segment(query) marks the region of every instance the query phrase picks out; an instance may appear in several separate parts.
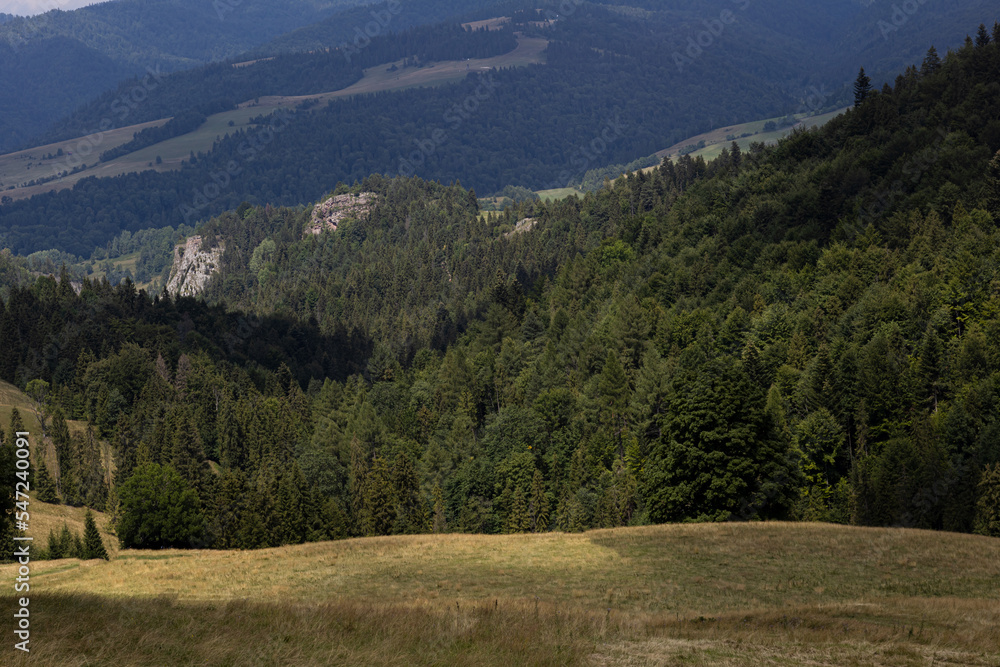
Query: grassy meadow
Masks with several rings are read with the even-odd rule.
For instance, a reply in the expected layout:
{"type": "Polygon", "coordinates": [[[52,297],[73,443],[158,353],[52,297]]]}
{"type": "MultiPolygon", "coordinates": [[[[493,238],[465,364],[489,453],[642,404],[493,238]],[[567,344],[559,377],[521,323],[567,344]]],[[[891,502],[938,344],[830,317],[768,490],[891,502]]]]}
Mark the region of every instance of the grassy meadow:
{"type": "Polygon", "coordinates": [[[565,188],[561,188],[537,191],[536,194],[545,202],[557,201],[572,196],[577,196],[582,197],[585,193],[577,188],[567,187],[565,188]]]}
{"type": "Polygon", "coordinates": [[[747,151],[751,143],[762,142],[768,145],[774,144],[797,129],[809,129],[822,126],[837,116],[841,115],[847,108],[817,115],[796,114],[797,125],[784,127],[768,132],[763,131],[765,126],[770,120],[779,125],[784,117],[776,117],[723,127],[684,140],[655,154],[660,157],[678,158],[682,149],[690,145],[696,145],[701,141],[705,141],[705,146],[691,153],[692,158],[700,156],[709,161],[719,156],[724,148],[728,148],[734,142],[728,136],[737,136],[736,142],[742,150],[747,151]],[[748,132],[752,136],[740,137],[748,132]]]}
{"type": "MultiPolygon", "coordinates": [[[[902,529],[870,529],[817,524],[743,523],[641,527],[563,534],[493,536],[448,534],[355,539],[244,552],[200,551],[121,551],[110,561],[41,561],[32,565],[33,651],[29,658],[4,659],[4,664],[25,665],[146,664],[277,665],[345,664],[734,665],[792,664],[917,665],[938,664],[1000,665],[1000,539],[902,529]]],[[[13,580],[14,567],[0,566],[0,576],[13,580]]]]}

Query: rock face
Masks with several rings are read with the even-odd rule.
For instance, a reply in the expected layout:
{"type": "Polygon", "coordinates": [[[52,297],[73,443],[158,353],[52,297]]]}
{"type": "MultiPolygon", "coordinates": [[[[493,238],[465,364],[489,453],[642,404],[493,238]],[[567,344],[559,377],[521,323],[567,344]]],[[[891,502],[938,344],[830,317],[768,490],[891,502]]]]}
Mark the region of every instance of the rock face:
{"type": "Polygon", "coordinates": [[[505,236],[509,238],[517,234],[520,234],[528,232],[536,226],[538,222],[538,218],[526,218],[519,221],[516,225],[514,229],[506,233],[505,236]]]}
{"type": "Polygon", "coordinates": [[[167,287],[170,294],[174,296],[195,296],[203,292],[211,276],[220,270],[224,246],[221,240],[215,248],[205,251],[201,250],[202,238],[196,235],[188,238],[184,244],[175,247],[173,262],[167,287]]]}
{"type": "Polygon", "coordinates": [[[327,231],[336,231],[339,225],[346,219],[352,219],[361,220],[371,212],[377,202],[377,195],[369,192],[364,192],[357,195],[346,194],[332,197],[316,205],[313,210],[311,222],[306,226],[305,235],[317,235],[327,231]]]}

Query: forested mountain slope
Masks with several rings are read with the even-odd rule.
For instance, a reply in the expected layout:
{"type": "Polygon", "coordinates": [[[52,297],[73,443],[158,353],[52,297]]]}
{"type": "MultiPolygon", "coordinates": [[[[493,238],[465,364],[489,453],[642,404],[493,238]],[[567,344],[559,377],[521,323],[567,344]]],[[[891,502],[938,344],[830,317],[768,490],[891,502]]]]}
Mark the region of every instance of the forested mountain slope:
{"type": "Polygon", "coordinates": [[[377,196],[375,210],[319,235],[307,234],[311,210],[245,206],[216,218],[202,229],[204,244],[224,243],[223,268],[207,292],[216,307],[134,293],[128,282],[117,288],[87,284],[80,296],[48,277],[9,293],[0,316],[0,378],[21,384],[38,377],[51,383],[52,411],[92,421],[93,434],[64,442],[62,462],[80,480],[67,501],[120,504],[123,545],[252,547],[331,537],[440,530],[518,532],[669,521],[785,518],[999,533],[1000,529],[1000,227],[1000,89],[992,74],[1000,64],[1000,45],[990,40],[926,62],[818,131],[798,133],[775,148],[726,153],[710,165],[689,158],[617,181],[612,188],[549,205],[529,201],[493,220],[480,216],[471,192],[418,179],[371,177],[354,188],[377,196]],[[161,487],[177,490],[172,537],[153,540],[131,523],[161,487]],[[90,439],[110,438],[119,459],[114,494],[93,468],[90,439]],[[531,231],[509,235],[518,220],[535,218],[531,231]]]}
{"type": "MultiPolygon", "coordinates": [[[[0,230],[10,247],[21,253],[53,248],[85,256],[124,230],[193,224],[242,203],[292,205],[313,201],[336,181],[353,182],[373,173],[411,175],[446,182],[460,181],[484,194],[513,184],[534,189],[561,187],[600,165],[627,162],[714,126],[778,114],[826,107],[841,97],[817,77],[833,55],[854,72],[857,64],[849,48],[836,49],[833,40],[853,16],[842,4],[778,25],[759,7],[716,3],[703,11],[719,11],[719,19],[673,5],[658,10],[582,3],[556,21],[544,20],[551,8],[523,10],[516,1],[469,17],[510,9],[511,28],[550,39],[545,65],[493,72],[455,85],[353,97],[290,116],[260,118],[256,127],[221,136],[211,152],[188,162],[180,172],[128,174],[105,180],[83,179],[70,191],[41,195],[0,208],[0,230]],[[712,42],[707,46],[690,45],[703,31],[712,42]],[[705,95],[705,81],[711,81],[712,95],[705,95]]],[[[456,40],[439,38],[448,26],[424,26],[390,37],[377,37],[359,51],[291,55],[237,69],[221,63],[163,79],[143,104],[130,105],[128,122],[226,108],[256,94],[320,92],[317,88],[343,86],[360,76],[358,68],[405,53],[421,58],[498,52],[511,40],[508,33],[472,34],[456,40]]],[[[132,83],[67,118],[60,132],[73,134],[98,123],[132,83]]]]}
{"type": "Polygon", "coordinates": [[[233,57],[285,32],[326,17],[338,10],[361,4],[364,0],[220,0],[214,3],[197,0],[119,0],[85,7],[74,11],[55,10],[30,18],[16,17],[0,22],[0,85],[6,91],[17,91],[17,95],[4,95],[0,103],[0,150],[7,151],[23,145],[47,129],[50,124],[129,76],[147,71],[167,72],[233,57]]]}

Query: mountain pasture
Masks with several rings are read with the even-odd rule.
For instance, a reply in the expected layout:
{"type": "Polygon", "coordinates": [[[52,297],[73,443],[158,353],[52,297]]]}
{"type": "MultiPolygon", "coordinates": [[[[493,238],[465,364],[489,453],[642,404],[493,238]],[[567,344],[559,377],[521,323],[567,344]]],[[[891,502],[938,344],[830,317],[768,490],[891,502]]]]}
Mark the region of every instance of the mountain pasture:
{"type": "MultiPolygon", "coordinates": [[[[122,656],[120,664],[363,664],[692,664],[696,665],[803,664],[914,665],[929,663],[1000,665],[1000,541],[984,537],[892,528],[864,528],[802,523],[727,523],[626,528],[571,534],[556,533],[497,536],[452,534],[366,538],[251,551],[121,551],[109,562],[50,561],[33,563],[33,614],[39,630],[30,660],[45,665],[122,656]]],[[[12,579],[15,566],[0,567],[3,578],[12,579]]]]}

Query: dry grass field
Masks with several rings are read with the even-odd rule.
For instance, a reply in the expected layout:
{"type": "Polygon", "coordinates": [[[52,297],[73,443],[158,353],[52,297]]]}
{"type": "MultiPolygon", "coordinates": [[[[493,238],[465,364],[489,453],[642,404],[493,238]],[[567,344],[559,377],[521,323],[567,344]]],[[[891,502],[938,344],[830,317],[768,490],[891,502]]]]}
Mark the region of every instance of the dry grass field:
{"type": "Polygon", "coordinates": [[[112,130],[106,132],[55,143],[8,154],[0,155],[0,194],[16,199],[26,198],[40,193],[71,188],[81,179],[90,176],[108,176],[120,174],[109,167],[112,163],[99,163],[99,154],[133,140],[133,134],[147,128],[161,126],[170,119],[165,118],[159,120],[112,130]],[[89,168],[63,178],[34,186],[20,187],[22,183],[51,176],[55,172],[68,171],[82,163],[88,164],[89,168]],[[56,156],[60,149],[64,150],[64,156],[56,156]],[[19,186],[9,191],[8,186],[19,186]],[[47,155],[53,156],[50,160],[47,155]]]}
{"type": "Polygon", "coordinates": [[[335,99],[354,95],[439,85],[461,80],[470,73],[487,71],[494,68],[520,67],[544,62],[544,52],[548,45],[548,40],[518,36],[518,47],[503,55],[482,59],[437,62],[423,67],[402,67],[403,60],[382,64],[365,70],[364,77],[354,84],[341,90],[315,95],[293,96],[266,96],[243,104],[240,108],[252,108],[258,110],[255,115],[278,108],[291,109],[303,102],[312,101],[323,103],[335,99]],[[386,71],[394,64],[398,68],[395,72],[386,71]]]}
{"type": "Polygon", "coordinates": [[[567,198],[573,196],[583,197],[586,193],[581,190],[570,187],[562,188],[538,191],[535,193],[545,202],[555,201],[567,198]]]}
{"type": "MultiPolygon", "coordinates": [[[[783,664],[860,665],[1000,665],[1000,539],[900,529],[868,529],[816,524],[751,524],[680,525],[593,531],[587,533],[501,536],[437,535],[356,539],[248,552],[180,551],[121,551],[109,562],[52,561],[32,564],[33,650],[30,658],[3,658],[4,664],[75,665],[173,665],[449,664],[746,665],[783,664]]],[[[13,566],[2,566],[0,577],[13,580],[13,566]]]]}

